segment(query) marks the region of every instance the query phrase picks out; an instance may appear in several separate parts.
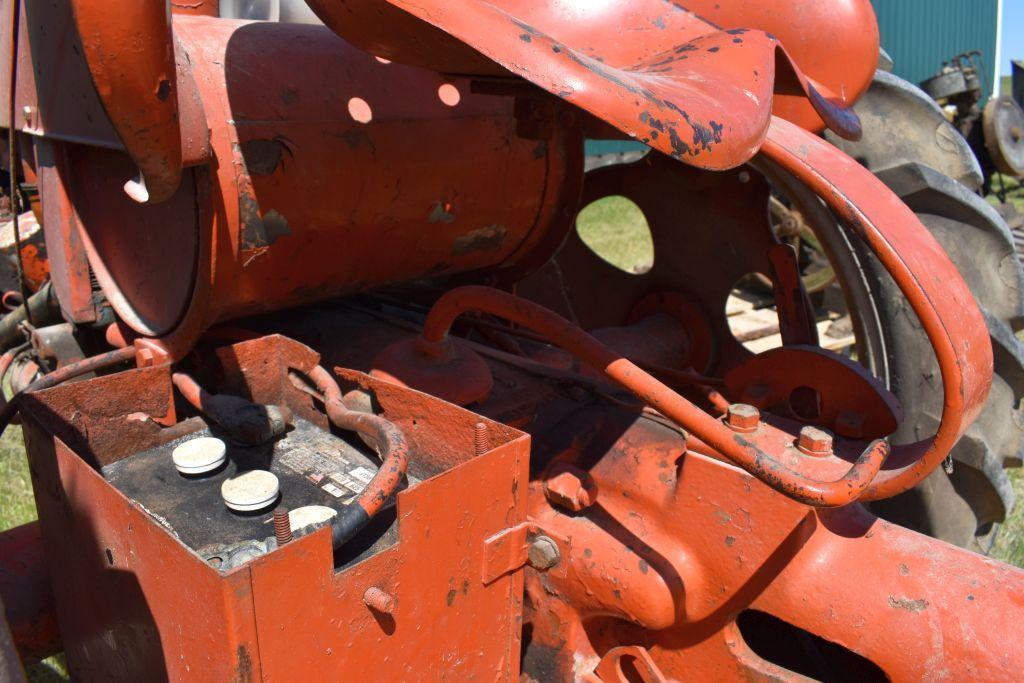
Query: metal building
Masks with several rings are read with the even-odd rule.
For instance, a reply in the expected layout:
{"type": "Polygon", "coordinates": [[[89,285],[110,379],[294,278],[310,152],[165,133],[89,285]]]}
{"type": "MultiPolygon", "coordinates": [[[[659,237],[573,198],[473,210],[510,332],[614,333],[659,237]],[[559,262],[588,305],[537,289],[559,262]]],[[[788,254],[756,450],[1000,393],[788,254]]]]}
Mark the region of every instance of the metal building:
{"type": "Polygon", "coordinates": [[[959,54],[976,50],[981,52],[983,85],[987,96],[998,88],[1003,0],[872,0],[878,16],[882,45],[894,60],[896,74],[914,83],[918,83],[937,73],[944,62],[959,54]]]}

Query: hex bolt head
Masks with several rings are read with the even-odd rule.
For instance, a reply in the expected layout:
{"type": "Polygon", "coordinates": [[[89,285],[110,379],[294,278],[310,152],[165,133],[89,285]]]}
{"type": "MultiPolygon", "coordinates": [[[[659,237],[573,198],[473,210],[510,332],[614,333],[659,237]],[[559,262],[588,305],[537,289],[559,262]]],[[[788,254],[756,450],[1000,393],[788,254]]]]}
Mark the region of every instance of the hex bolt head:
{"type": "Polygon", "coordinates": [[[560,560],[560,552],[557,545],[553,539],[543,535],[539,535],[531,543],[528,549],[528,561],[531,567],[541,571],[549,569],[557,565],[560,560]]]}
{"type": "Polygon", "coordinates": [[[371,586],[364,591],[363,600],[364,604],[371,609],[379,613],[386,614],[392,614],[394,609],[394,598],[387,592],[375,586],[371,586]]]}
{"type": "Polygon", "coordinates": [[[150,367],[156,365],[156,356],[153,350],[149,348],[143,347],[137,351],[137,363],[138,367],[150,367]]]}
{"type": "Polygon", "coordinates": [[[569,464],[547,478],[544,485],[545,494],[549,502],[553,505],[573,512],[577,512],[593,504],[596,500],[598,492],[597,486],[590,474],[569,464]]]}
{"type": "Polygon", "coordinates": [[[751,405],[739,403],[730,405],[727,413],[726,424],[735,431],[742,432],[752,432],[756,430],[759,424],[760,418],[760,414],[758,409],[751,405]]]}
{"type": "Polygon", "coordinates": [[[797,448],[805,454],[820,457],[831,455],[833,450],[833,436],[829,433],[819,428],[811,426],[806,426],[801,429],[797,442],[797,448]]]}

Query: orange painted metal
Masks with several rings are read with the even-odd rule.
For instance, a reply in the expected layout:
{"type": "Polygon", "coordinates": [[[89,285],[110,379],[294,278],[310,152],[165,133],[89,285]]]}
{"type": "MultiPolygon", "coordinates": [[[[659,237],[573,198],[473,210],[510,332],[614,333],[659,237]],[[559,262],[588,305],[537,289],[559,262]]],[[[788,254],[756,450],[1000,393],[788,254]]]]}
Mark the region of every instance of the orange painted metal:
{"type": "MultiPolygon", "coordinates": [[[[853,104],[870,84],[878,58],[879,38],[877,22],[869,0],[843,0],[825,3],[815,0],[765,0],[722,2],[715,0],[692,0],[666,7],[666,3],[573,3],[505,2],[495,5],[516,18],[577,35],[584,55],[605,58],[608,50],[636,60],[639,49],[653,54],[670,41],[678,40],[665,17],[674,9],[689,11],[710,25],[727,29],[757,29],[776,37],[795,62],[820,89],[844,104],[853,104]],[[629,22],[636,15],[646,20],[629,22]]],[[[491,53],[482,47],[488,39],[480,33],[464,44],[447,34],[459,35],[433,5],[375,0],[340,2],[336,0],[311,0],[309,4],[333,30],[370,52],[396,61],[425,66],[444,72],[502,76],[516,69],[499,59],[497,64],[483,55],[491,53]]],[[[826,124],[802,94],[783,89],[775,93],[774,113],[809,129],[819,130],[826,124]]]]}
{"type": "Polygon", "coordinates": [[[745,28],[721,30],[678,4],[652,0],[624,3],[577,4],[523,1],[452,3],[396,0],[360,0],[353,2],[315,0],[310,6],[339,34],[372,51],[383,46],[388,57],[445,71],[474,73],[474,64],[448,59],[464,55],[438,28],[501,66],[676,159],[707,169],[730,169],[750,159],[764,140],[770,120],[774,92],[801,94],[828,126],[844,137],[859,137],[859,121],[841,100],[821,94],[790,58],[783,44],[766,32],[745,28]]]}
{"type": "Polygon", "coordinates": [[[984,405],[991,384],[992,350],[984,320],[963,279],[930,233],[921,226],[915,214],[860,164],[816,137],[777,119],[764,149],[765,157],[788,171],[822,197],[826,204],[866,242],[890,273],[917,315],[938,359],[942,377],[944,401],[941,421],[933,437],[896,449],[885,469],[865,493],[865,500],[888,497],[913,487],[938,466],[984,405]]]}
{"type": "MultiPolygon", "coordinates": [[[[1024,663],[1001,637],[1024,617],[1024,573],[877,521],[855,503],[905,492],[935,468],[986,400],[993,359],[984,322],[960,276],[915,216],[870,173],[810,132],[826,125],[849,138],[860,132],[849,106],[869,83],[877,55],[877,28],[867,0],[726,3],[447,2],[436,0],[310,0],[329,28],[215,19],[215,3],[23,0],[14,102],[24,121],[0,121],[32,138],[54,285],[68,319],[94,321],[91,273],[121,319],[107,337],[121,346],[101,362],[136,360],[135,370],[55,387],[68,373],[53,373],[2,410],[0,423],[22,408],[57,615],[71,668],[84,678],[238,680],[519,678],[601,680],[795,676],[753,650],[743,615],[762,612],[865,658],[890,678],[1010,678],[1024,663]],[[561,264],[574,264],[572,224],[582,184],[582,130],[596,119],[656,149],[643,162],[590,175],[585,200],[619,192],[639,198],[673,248],[713,249],[686,279],[659,253],[651,279],[618,273],[585,290],[589,308],[572,321],[523,298],[488,286],[454,287],[435,301],[419,339],[403,339],[362,318],[354,327],[320,329],[323,313],[295,313],[336,356],[362,358],[328,373],[310,348],[273,334],[218,349],[223,384],[256,403],[281,405],[317,427],[355,431],[379,447],[381,467],[354,507],[381,516],[393,496],[397,541],[345,565],[326,529],[296,538],[231,571],[220,572],[104,478],[102,468],[189,433],[196,420],[176,420],[169,360],[207,363],[210,349],[196,343],[213,323],[391,285],[453,277],[511,286],[546,261],[568,234],[561,264]],[[945,402],[936,435],[892,450],[881,440],[900,419],[899,406],[866,373],[819,350],[793,347],[753,361],[724,330],[724,295],[744,271],[772,272],[785,341],[814,343],[816,333],[791,252],[779,246],[764,221],[769,186],[755,171],[787,173],[812,191],[874,252],[913,306],[940,362],[945,402]],[[481,310],[540,333],[506,344],[513,351],[548,340],[573,353],[584,366],[532,377],[537,366],[511,354],[482,356],[453,336],[458,315],[481,310]],[[364,394],[380,413],[357,413],[344,402],[339,382],[364,394]],[[627,358],[634,350],[650,372],[698,395],[693,404],[627,358]],[[739,274],[722,266],[721,236],[732,239],[739,274]],[[327,412],[296,384],[293,372],[315,381],[327,412]],[[813,417],[794,409],[802,389],[815,392],[813,417]],[[805,424],[833,427],[843,438],[813,440],[805,424]],[[639,404],[593,376],[593,371],[632,392],[639,404]],[[704,231],[677,229],[682,211],[704,231]],[[60,89],[47,76],[67,73],[60,89]],[[438,398],[476,407],[477,415],[438,398]]],[[[478,320],[497,339],[519,331],[478,320]]],[[[282,319],[261,318],[258,329],[278,329],[282,319]]],[[[0,46],[10,46],[15,27],[4,26],[0,46]]]]}
{"type": "MultiPolygon", "coordinates": [[[[879,31],[876,17],[870,0],[835,0],[828,2],[817,0],[751,0],[724,2],[720,0],[686,0],[686,7],[706,20],[727,28],[752,28],[765,31],[775,36],[791,56],[793,60],[820,89],[847,105],[855,103],[871,84],[879,57],[879,31]]],[[[799,94],[777,93],[772,107],[776,115],[810,130],[819,131],[826,125],[814,110],[799,94]]]]}
{"type": "MultiPolygon", "coordinates": [[[[529,438],[515,430],[489,421],[490,447],[478,457],[473,448],[473,427],[484,418],[417,393],[377,382],[357,372],[342,372],[342,379],[374,394],[384,415],[411,435],[411,459],[420,472],[433,473],[397,494],[398,541],[358,563],[336,572],[330,532],[325,529],[303,536],[240,568],[224,573],[207,564],[146,510],[108,484],[97,469],[183,434],[180,429],[169,434],[141,415],[173,412],[169,367],[136,370],[51,389],[26,400],[26,430],[62,637],[70,668],[83,678],[112,677],[122,680],[300,680],[314,677],[335,680],[367,675],[384,680],[451,677],[514,680],[518,677],[518,646],[523,574],[517,570],[492,578],[484,572],[487,539],[525,522],[529,438]],[[391,610],[371,609],[362,599],[371,587],[389,593],[391,610]],[[449,503],[478,486],[490,493],[456,506],[449,503]],[[70,404],[80,408],[72,423],[60,418],[70,404]],[[422,637],[424,623],[445,637],[422,637]]],[[[246,387],[253,401],[289,405],[297,414],[326,428],[327,418],[287,379],[290,369],[309,374],[319,359],[308,348],[277,336],[221,349],[232,383],[246,387]]]]}
{"type": "MultiPolygon", "coordinates": [[[[213,165],[186,168],[176,192],[162,203],[139,205],[121,195],[121,177],[132,173],[134,156],[69,142],[62,132],[45,142],[52,148],[43,185],[45,202],[56,210],[65,196],[70,210],[60,212],[51,231],[70,223],[68,241],[79,237],[99,284],[121,318],[138,333],[161,338],[160,344],[175,356],[185,353],[202,331],[216,321],[286,307],[368,287],[545,260],[569,227],[581,180],[582,154],[577,115],[557,117],[551,102],[529,100],[527,108],[546,125],[536,132],[522,131],[516,97],[473,94],[469,81],[381,62],[341,42],[322,27],[252,23],[174,15],[174,41],[196,87],[202,119],[181,120],[183,140],[208,131],[213,165]],[[478,171],[482,152],[491,167],[502,170],[502,184],[478,171]],[[459,92],[459,102],[449,105],[438,94],[442,86],[459,92]],[[327,71],[339,77],[326,85],[320,76],[327,71]],[[146,239],[139,239],[138,225],[147,225],[146,239]],[[391,259],[374,257],[390,250],[391,259]]],[[[62,263],[62,289],[82,292],[62,263]]]]}
{"type": "MultiPolygon", "coordinates": [[[[447,335],[454,318],[468,311],[479,311],[498,316],[537,332],[593,367],[601,369],[610,379],[626,388],[648,405],[686,429],[692,429],[697,436],[731,461],[785,494],[810,505],[841,506],[857,500],[877,476],[889,452],[889,446],[883,440],[876,440],[863,449],[851,465],[838,459],[832,463],[843,468],[835,479],[826,479],[810,474],[799,460],[787,463],[778,458],[769,428],[759,428],[748,434],[737,433],[620,355],[558,315],[534,303],[494,289],[476,286],[466,286],[449,291],[436,302],[418,338],[401,342],[383,351],[374,361],[374,371],[399,380],[422,375],[422,368],[448,362],[454,355],[472,353],[469,349],[454,346],[447,335]]],[[[449,382],[458,385],[464,378],[451,375],[449,382]]]]}
{"type": "Polygon", "coordinates": [[[805,680],[755,654],[735,621],[746,610],[760,610],[866,657],[893,680],[919,680],[939,676],[993,680],[1011,678],[1022,663],[1020,653],[989,636],[1012,623],[1024,597],[1023,571],[881,522],[856,505],[833,510],[814,510],[787,499],[742,471],[687,450],[681,435],[651,420],[591,416],[590,438],[577,441],[555,463],[595,461],[588,469],[600,492],[595,503],[582,512],[586,521],[549,503],[542,494],[543,481],[531,483],[531,518],[551,534],[566,539],[565,562],[543,574],[527,570],[528,621],[532,639],[525,653],[525,671],[536,680],[591,680],[602,658],[624,645],[644,648],[657,670],[671,680],[744,679],[805,680]],[[604,433],[618,435],[610,447],[602,441],[604,433]]]}
{"type": "Polygon", "coordinates": [[[781,347],[764,352],[730,370],[725,379],[727,392],[739,401],[795,419],[814,423],[835,431],[842,436],[858,439],[884,438],[894,433],[903,419],[903,410],[895,396],[862,366],[841,355],[813,346],[794,345],[781,347]],[[812,409],[803,415],[793,393],[804,387],[815,387],[812,409]]]}
{"type": "Polygon", "coordinates": [[[54,608],[54,598],[47,573],[45,552],[38,522],[32,522],[0,532],[0,596],[18,653],[25,662],[33,662],[61,651],[61,644],[54,608]]]}
{"type": "Polygon", "coordinates": [[[178,84],[168,4],[162,0],[72,0],[71,5],[77,30],[92,79],[108,116],[139,172],[139,178],[125,180],[124,190],[135,200],[141,202],[162,202],[174,195],[181,180],[183,157],[178,105],[178,84]]]}

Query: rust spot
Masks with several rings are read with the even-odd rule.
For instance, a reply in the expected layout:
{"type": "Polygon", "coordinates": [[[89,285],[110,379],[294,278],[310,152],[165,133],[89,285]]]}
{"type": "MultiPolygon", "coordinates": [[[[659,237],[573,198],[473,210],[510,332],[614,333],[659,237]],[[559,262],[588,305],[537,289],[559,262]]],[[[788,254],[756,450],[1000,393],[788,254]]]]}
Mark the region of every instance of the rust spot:
{"type": "Polygon", "coordinates": [[[277,211],[272,209],[265,214],[261,214],[259,206],[253,197],[243,193],[239,199],[243,228],[241,234],[241,249],[246,250],[254,250],[268,247],[281,237],[291,234],[287,219],[277,211]]]}
{"type": "Polygon", "coordinates": [[[455,239],[452,250],[453,255],[461,255],[481,251],[495,251],[500,249],[503,245],[507,236],[507,230],[502,226],[495,224],[472,231],[455,239]]]}
{"type": "Polygon", "coordinates": [[[273,174],[279,166],[283,168],[283,161],[285,153],[292,154],[283,140],[275,139],[255,139],[240,143],[240,149],[247,171],[254,176],[268,176],[273,174]]]}
{"type": "Polygon", "coordinates": [[[901,563],[899,566],[899,571],[900,575],[905,576],[909,574],[909,569],[906,565],[901,563]]]}
{"type": "Polygon", "coordinates": [[[640,559],[638,565],[640,570],[642,574],[647,574],[649,569],[649,563],[643,559],[640,559]]]}
{"type": "Polygon", "coordinates": [[[451,589],[447,594],[446,599],[446,604],[450,607],[453,603],[457,594],[455,590],[451,589]]]}
{"type": "Polygon", "coordinates": [[[253,680],[252,659],[245,645],[239,645],[236,651],[236,665],[233,678],[233,683],[248,683],[253,680]]]}
{"type": "Polygon", "coordinates": [[[734,544],[736,539],[734,537],[730,536],[726,536],[725,539],[725,545],[728,547],[732,547],[734,544]]]}
{"type": "Polygon", "coordinates": [[[888,599],[889,606],[895,609],[902,609],[914,613],[923,611],[929,606],[929,602],[924,599],[911,600],[906,598],[897,599],[891,595],[888,599]]]}

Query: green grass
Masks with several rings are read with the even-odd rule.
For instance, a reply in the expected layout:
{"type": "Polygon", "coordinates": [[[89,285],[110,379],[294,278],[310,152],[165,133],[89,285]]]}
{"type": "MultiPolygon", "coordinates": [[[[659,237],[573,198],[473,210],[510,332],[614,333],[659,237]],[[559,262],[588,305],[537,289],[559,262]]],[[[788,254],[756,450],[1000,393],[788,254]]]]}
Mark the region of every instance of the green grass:
{"type": "Polygon", "coordinates": [[[22,436],[20,427],[11,426],[0,439],[0,530],[5,530],[36,519],[36,513],[22,436]]]}
{"type": "MultiPolygon", "coordinates": [[[[1006,199],[1015,206],[1018,212],[1024,213],[1024,190],[1019,179],[997,173],[992,180],[993,190],[1001,190],[1005,192],[1006,199]]],[[[995,205],[999,205],[999,199],[993,194],[988,197],[989,202],[995,205]]]]}
{"type": "Polygon", "coordinates": [[[653,240],[644,214],[637,205],[625,197],[613,196],[600,199],[590,204],[581,211],[577,220],[578,232],[582,241],[604,260],[621,269],[630,272],[647,272],[653,263],[654,255],[653,240]]]}
{"type": "Polygon", "coordinates": [[[1017,498],[1017,503],[1015,508],[1002,525],[997,534],[995,542],[990,552],[991,556],[1019,567],[1024,567],[1024,471],[1020,467],[1007,471],[1017,498]]]}

